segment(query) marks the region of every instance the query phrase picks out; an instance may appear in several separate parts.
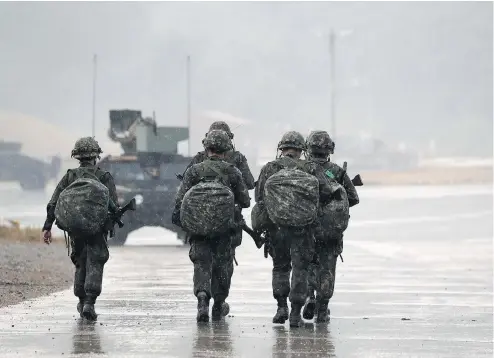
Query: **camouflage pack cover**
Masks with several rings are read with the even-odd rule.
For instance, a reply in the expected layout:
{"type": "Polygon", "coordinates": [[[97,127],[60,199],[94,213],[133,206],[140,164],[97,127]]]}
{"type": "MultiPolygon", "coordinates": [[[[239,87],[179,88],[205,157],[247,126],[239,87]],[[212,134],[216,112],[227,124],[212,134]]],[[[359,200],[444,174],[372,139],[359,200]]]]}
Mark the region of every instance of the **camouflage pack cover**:
{"type": "Polygon", "coordinates": [[[257,202],[253,207],[251,213],[251,220],[252,228],[254,231],[261,232],[265,230],[269,224],[270,220],[265,206],[262,202],[257,202]]]}
{"type": "Polygon", "coordinates": [[[108,217],[109,199],[109,191],[107,187],[101,183],[95,172],[88,169],[79,168],[69,172],[76,176],[76,180],[71,183],[60,195],[55,208],[55,214],[57,225],[62,229],[70,233],[76,233],[79,235],[95,235],[102,231],[108,217]]]}
{"type": "Polygon", "coordinates": [[[349,203],[346,191],[338,182],[332,180],[330,184],[333,190],[333,192],[340,191],[341,199],[333,199],[323,208],[321,217],[319,218],[322,229],[326,235],[332,236],[332,234],[339,236],[347,229],[350,217],[349,212],[349,203]]]}
{"type": "Polygon", "coordinates": [[[287,226],[293,226],[297,227],[309,225],[315,220],[317,214],[319,203],[319,183],[316,177],[305,172],[297,168],[284,168],[267,179],[264,190],[264,200],[269,217],[275,224],[287,226]]]}
{"type": "Polygon", "coordinates": [[[204,236],[214,236],[225,232],[234,227],[234,195],[230,188],[218,181],[206,181],[193,186],[185,195],[181,205],[180,218],[183,228],[193,234],[204,236]]]}

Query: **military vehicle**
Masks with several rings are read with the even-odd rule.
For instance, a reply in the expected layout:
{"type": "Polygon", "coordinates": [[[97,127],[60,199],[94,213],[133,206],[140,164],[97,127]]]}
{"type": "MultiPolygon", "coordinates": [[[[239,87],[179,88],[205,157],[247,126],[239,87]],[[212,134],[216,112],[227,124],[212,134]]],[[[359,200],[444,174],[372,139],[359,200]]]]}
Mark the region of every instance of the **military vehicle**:
{"type": "Polygon", "coordinates": [[[189,133],[188,128],[176,127],[158,127],[154,118],[147,117],[143,119],[141,111],[126,109],[122,110],[109,110],[110,126],[108,135],[112,140],[120,143],[124,153],[118,156],[109,155],[101,159],[98,165],[102,169],[110,172],[115,180],[120,205],[136,197],[137,210],[128,212],[122,219],[124,226],[120,228],[116,227],[114,237],[108,241],[110,245],[123,245],[131,232],[145,226],[157,226],[176,232],[178,238],[185,243],[185,233],[170,222],[175,198],[180,182],[176,177],[177,173],[183,173],[186,167],[192,158],[179,155],[177,146],[179,142],[188,139],[189,133]]]}
{"type": "Polygon", "coordinates": [[[51,179],[57,180],[60,169],[62,159],[56,156],[51,158],[51,163],[27,156],[21,153],[22,143],[18,142],[11,142],[0,140],[0,181],[17,181],[23,190],[44,190],[47,182],[51,179]]]}

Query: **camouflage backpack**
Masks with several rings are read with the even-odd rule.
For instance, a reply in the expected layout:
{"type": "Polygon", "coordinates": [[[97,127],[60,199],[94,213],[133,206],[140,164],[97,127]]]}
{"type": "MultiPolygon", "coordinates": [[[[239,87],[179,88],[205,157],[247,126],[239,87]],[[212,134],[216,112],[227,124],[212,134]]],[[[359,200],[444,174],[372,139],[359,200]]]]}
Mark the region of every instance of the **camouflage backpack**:
{"type": "Polygon", "coordinates": [[[181,205],[180,218],[183,228],[187,231],[193,234],[203,236],[216,236],[226,232],[234,227],[234,209],[235,205],[233,191],[227,186],[228,180],[228,176],[208,161],[205,161],[201,167],[200,175],[202,179],[200,183],[192,187],[185,195],[181,205]]]}
{"type": "Polygon", "coordinates": [[[282,165],[282,169],[267,179],[264,189],[264,201],[268,215],[272,222],[278,225],[301,227],[311,224],[316,218],[319,205],[319,183],[316,177],[306,172],[305,168],[301,162],[293,160],[288,166],[282,165]]]}
{"type": "Polygon", "coordinates": [[[74,233],[78,235],[92,236],[102,232],[108,217],[109,201],[109,190],[100,180],[96,174],[97,168],[76,168],[68,171],[69,179],[74,181],[62,191],[58,199],[55,209],[56,224],[60,228],[70,234],[74,233]]]}
{"type": "MultiPolygon", "coordinates": [[[[319,218],[321,226],[325,234],[330,236],[340,236],[347,229],[350,217],[349,212],[349,203],[346,191],[342,185],[337,180],[331,172],[328,169],[325,174],[328,177],[329,183],[332,188],[332,192],[336,192],[339,191],[340,195],[336,195],[322,210],[322,216],[319,218]]],[[[341,174],[341,179],[346,171],[346,168],[341,174]]]]}

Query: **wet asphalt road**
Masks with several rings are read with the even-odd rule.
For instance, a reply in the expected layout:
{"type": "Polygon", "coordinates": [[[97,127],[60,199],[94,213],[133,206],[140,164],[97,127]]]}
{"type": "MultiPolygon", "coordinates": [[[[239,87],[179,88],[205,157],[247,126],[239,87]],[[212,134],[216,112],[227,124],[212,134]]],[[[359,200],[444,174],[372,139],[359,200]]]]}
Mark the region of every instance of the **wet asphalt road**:
{"type": "Polygon", "coordinates": [[[78,356],[147,357],[464,357],[493,357],[492,189],[465,192],[461,189],[439,192],[431,188],[387,191],[385,195],[372,189],[362,193],[362,205],[352,212],[352,222],[345,238],[344,263],[338,262],[335,294],[330,304],[332,321],[327,325],[317,325],[307,322],[304,328],[295,329],[270,323],[276,307],[271,291],[271,261],[264,258],[247,236],[237,254],[240,266],[236,267],[230,296],[231,316],[221,322],[198,325],[195,321],[195,299],[192,294],[192,265],[188,258],[188,248],[176,246],[171,237],[160,237],[167,246],[138,246],[143,243],[155,242],[153,235],[163,235],[162,230],[146,236],[133,235],[127,247],[112,248],[110,260],[106,267],[103,293],[97,304],[99,318],[96,324],[82,322],[76,315],[76,300],[70,290],[39,299],[0,309],[0,357],[78,356]]]}

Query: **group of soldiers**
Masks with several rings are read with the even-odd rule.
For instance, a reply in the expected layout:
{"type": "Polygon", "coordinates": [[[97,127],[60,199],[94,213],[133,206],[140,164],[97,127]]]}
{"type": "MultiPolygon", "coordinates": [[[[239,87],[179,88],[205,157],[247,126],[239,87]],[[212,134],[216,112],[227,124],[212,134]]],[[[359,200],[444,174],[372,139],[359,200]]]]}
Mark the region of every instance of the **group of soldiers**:
{"type": "MultiPolygon", "coordinates": [[[[306,140],[300,133],[293,131],[285,133],[278,144],[279,156],[262,168],[258,180],[254,181],[245,157],[232,144],[233,134],[225,122],[213,122],[203,141],[204,151],[197,154],[184,173],[182,182],[176,197],[172,223],[182,227],[181,212],[186,193],[207,178],[215,178],[231,189],[235,200],[235,224],[232,229],[212,236],[189,234],[190,249],[189,256],[194,265],[194,294],[197,298],[197,322],[209,322],[209,301],[213,298],[212,319],[218,320],[227,315],[230,309],[227,301],[233,273],[235,250],[241,244],[244,221],[240,210],[250,207],[251,202],[248,191],[254,188],[256,205],[263,207],[265,185],[268,179],[283,168],[296,167],[317,178],[319,185],[319,203],[322,208],[333,200],[335,193],[330,184],[331,179],[339,182],[346,192],[350,208],[360,202],[355,187],[343,168],[330,161],[330,154],[334,153],[334,143],[326,131],[313,131],[306,140]],[[300,158],[306,152],[306,160],[300,158]]],[[[316,220],[308,225],[297,227],[268,223],[262,227],[264,242],[273,261],[272,288],[278,307],[272,322],[282,324],[289,320],[291,328],[303,325],[302,314],[305,319],[312,319],[317,315],[316,322],[323,323],[329,320],[328,304],[333,294],[337,259],[343,249],[343,234],[331,231],[325,232],[316,220]],[[288,310],[288,298],[292,309],[288,310]],[[290,285],[290,272],[292,276],[290,285]]],[[[217,204],[214,200],[201,202],[199,209],[207,213],[217,204]]]]}
{"type": "MultiPolygon", "coordinates": [[[[232,194],[234,204],[232,226],[216,235],[204,235],[188,232],[190,246],[189,257],[194,265],[194,294],[197,298],[197,322],[209,322],[209,301],[213,299],[211,314],[213,320],[220,320],[229,313],[228,297],[234,270],[235,250],[242,242],[242,230],[246,227],[241,210],[251,206],[250,190],[255,189],[255,201],[258,208],[263,206],[266,182],[284,167],[295,167],[315,177],[319,185],[319,201],[321,208],[329,204],[336,194],[330,184],[331,180],[338,181],[346,192],[350,207],[359,203],[357,191],[345,170],[330,161],[330,156],[334,151],[334,143],[326,131],[313,131],[306,141],[300,133],[292,131],[285,133],[278,144],[279,156],[262,168],[258,180],[254,180],[245,156],[235,149],[232,141],[234,136],[226,122],[214,122],[203,140],[204,151],[197,154],[188,166],[182,178],[182,183],[176,196],[172,219],[174,224],[184,228],[183,203],[192,188],[207,180],[211,180],[227,187],[232,194]],[[305,152],[306,160],[301,158],[305,152]]],[[[299,327],[303,324],[302,315],[306,319],[312,319],[317,315],[316,322],[323,323],[329,320],[328,303],[333,294],[337,259],[343,249],[343,235],[323,230],[317,221],[300,227],[276,225],[268,221],[260,228],[253,227],[257,234],[262,236],[265,249],[273,259],[272,283],[273,295],[277,302],[277,310],[272,322],[283,324],[289,319],[290,326],[299,327]],[[288,298],[292,309],[288,310],[288,298]]],[[[47,215],[42,230],[42,238],[48,245],[52,239],[51,229],[54,223],[67,232],[71,250],[70,257],[75,266],[74,293],[79,300],[77,307],[80,316],[90,320],[97,320],[97,315],[94,306],[101,292],[104,266],[109,257],[107,236],[112,223],[93,230],[67,230],[59,225],[60,217],[67,217],[67,212],[60,212],[63,205],[56,205],[70,189],[78,186],[86,188],[93,179],[106,191],[107,203],[112,203],[118,209],[118,200],[114,180],[110,173],[101,170],[96,164],[102,151],[94,137],[84,137],[76,142],[71,155],[81,163],[78,168],[68,170],[57,186],[47,206],[47,215]]],[[[192,217],[200,225],[206,225],[207,215],[217,203],[213,200],[204,200],[196,205],[195,211],[206,215],[202,218],[192,217]]],[[[73,211],[73,216],[85,215],[81,207],[70,208],[65,211],[73,211]]],[[[89,202],[94,202],[92,198],[82,198],[89,202]]]]}

